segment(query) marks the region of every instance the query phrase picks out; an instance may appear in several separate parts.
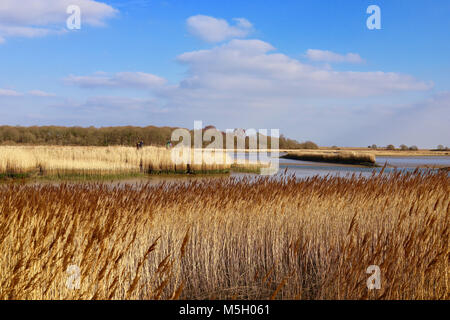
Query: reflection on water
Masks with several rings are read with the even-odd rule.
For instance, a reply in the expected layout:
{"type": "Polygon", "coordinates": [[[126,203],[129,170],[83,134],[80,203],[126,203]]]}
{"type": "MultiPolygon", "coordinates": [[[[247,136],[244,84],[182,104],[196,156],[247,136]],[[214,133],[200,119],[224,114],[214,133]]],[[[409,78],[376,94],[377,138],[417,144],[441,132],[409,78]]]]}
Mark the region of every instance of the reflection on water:
{"type": "Polygon", "coordinates": [[[377,162],[381,164],[388,163],[388,165],[397,167],[401,168],[423,166],[428,166],[432,167],[433,166],[450,167],[450,157],[444,156],[439,157],[377,157],[377,162]]]}
{"type": "MultiPolygon", "coordinates": [[[[378,173],[383,169],[379,167],[375,168],[365,167],[349,166],[341,165],[343,166],[323,165],[318,166],[316,165],[296,165],[285,163],[287,164],[280,163],[280,172],[284,172],[286,170],[287,173],[295,173],[296,177],[301,178],[316,176],[339,176],[341,177],[350,176],[354,174],[359,176],[370,177],[374,172],[378,173]]],[[[384,172],[389,173],[396,169],[393,168],[385,168],[384,172]]],[[[404,168],[403,171],[414,171],[416,168],[404,168]]]]}
{"type": "MultiPolygon", "coordinates": [[[[354,174],[369,177],[375,172],[379,172],[383,169],[380,167],[376,168],[347,165],[342,165],[287,159],[279,159],[279,173],[286,172],[289,174],[294,173],[298,178],[302,178],[316,176],[339,176],[341,177],[350,176],[354,174]]],[[[440,167],[450,167],[450,157],[446,156],[442,156],[440,157],[377,157],[377,164],[382,166],[387,162],[387,167],[384,171],[385,173],[389,173],[396,169],[408,172],[412,172],[418,167],[427,167],[431,168],[440,167]]],[[[248,159],[249,155],[246,153],[238,153],[234,155],[230,152],[230,156],[236,159],[248,159]]],[[[242,176],[242,174],[231,174],[237,176],[242,176]]],[[[279,155],[282,156],[283,152],[279,155]]],[[[419,169],[423,170],[427,169],[419,169]]]]}

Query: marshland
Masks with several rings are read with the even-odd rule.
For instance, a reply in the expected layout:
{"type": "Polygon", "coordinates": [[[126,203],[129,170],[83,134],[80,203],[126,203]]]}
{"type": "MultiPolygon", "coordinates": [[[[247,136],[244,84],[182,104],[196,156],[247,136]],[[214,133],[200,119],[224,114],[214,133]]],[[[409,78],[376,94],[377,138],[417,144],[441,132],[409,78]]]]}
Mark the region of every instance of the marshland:
{"type": "Polygon", "coordinates": [[[31,185],[16,183],[0,184],[0,299],[449,299],[449,176],[442,172],[411,172],[374,173],[369,177],[355,175],[346,178],[334,176],[299,179],[289,174],[273,177],[241,178],[227,177],[170,184],[164,182],[154,185],[141,183],[113,188],[103,183],[68,183],[31,185]],[[366,268],[375,264],[381,269],[381,290],[368,290],[366,268]],[[79,288],[74,289],[66,284],[74,267],[79,269],[79,288]]]}
{"type": "MultiPolygon", "coordinates": [[[[450,300],[449,232],[450,214],[450,90],[449,1],[311,1],[39,0],[0,0],[0,300],[189,300],[179,303],[156,303],[144,313],[154,319],[159,306],[167,318],[200,318],[205,307],[208,318],[261,313],[254,300],[450,300]],[[239,300],[235,303],[220,302],[217,308],[202,300],[239,300]]],[[[263,318],[283,318],[278,312],[299,312],[299,303],[267,304],[263,318]]]]}
{"type": "MultiPolygon", "coordinates": [[[[389,158],[377,157],[379,167],[352,164],[322,163],[310,158],[302,160],[285,159],[284,155],[348,155],[350,151],[280,151],[280,173],[269,178],[256,174],[265,163],[244,161],[252,158],[249,151],[234,153],[218,150],[205,155],[224,160],[220,166],[206,157],[201,165],[174,164],[169,150],[159,147],[136,148],[121,146],[100,147],[24,146],[1,146],[0,151],[0,172],[3,176],[0,186],[0,299],[449,299],[449,176],[445,171],[413,167],[397,170],[389,158]],[[379,266],[382,281],[380,290],[368,290],[366,269],[373,265],[379,266]],[[79,287],[68,286],[75,270],[79,287]],[[118,178],[129,179],[113,184],[118,178]]],[[[448,156],[434,161],[446,166],[448,156]]],[[[368,155],[358,151],[350,156],[368,155]]]]}
{"type": "Polygon", "coordinates": [[[154,179],[156,175],[171,177],[179,177],[209,175],[252,175],[261,173],[263,168],[268,168],[271,162],[279,162],[280,168],[296,174],[300,177],[331,174],[343,175],[357,173],[368,175],[375,169],[379,172],[386,163],[387,171],[397,168],[412,170],[417,167],[436,169],[450,167],[450,156],[399,156],[393,157],[377,156],[366,150],[279,150],[275,153],[270,150],[233,150],[221,149],[199,150],[193,149],[184,153],[182,148],[178,153],[183,161],[175,163],[172,158],[172,150],[162,147],[150,146],[139,149],[125,146],[26,146],[0,146],[0,183],[14,180],[41,181],[62,181],[107,180],[154,179]],[[201,156],[201,162],[196,164],[194,160],[196,156],[201,156]]]}

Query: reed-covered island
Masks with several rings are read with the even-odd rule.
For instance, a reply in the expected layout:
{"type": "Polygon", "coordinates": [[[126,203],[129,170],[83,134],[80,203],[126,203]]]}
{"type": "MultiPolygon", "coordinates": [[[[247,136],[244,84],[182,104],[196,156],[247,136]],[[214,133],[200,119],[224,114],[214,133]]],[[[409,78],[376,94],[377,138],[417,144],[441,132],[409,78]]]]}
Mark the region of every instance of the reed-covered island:
{"type": "Polygon", "coordinates": [[[328,151],[324,150],[316,151],[303,151],[288,151],[287,154],[282,156],[281,158],[287,159],[307,161],[320,162],[330,163],[347,164],[369,166],[376,166],[376,156],[372,153],[365,152],[345,151],[328,151]]]}

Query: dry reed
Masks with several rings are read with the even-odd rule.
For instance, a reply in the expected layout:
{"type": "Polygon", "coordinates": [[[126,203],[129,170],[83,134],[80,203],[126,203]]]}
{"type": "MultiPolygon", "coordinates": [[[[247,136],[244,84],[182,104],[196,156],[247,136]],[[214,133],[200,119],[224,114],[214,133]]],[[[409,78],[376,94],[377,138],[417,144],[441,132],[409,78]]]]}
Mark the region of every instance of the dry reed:
{"type": "MultiPolygon", "coordinates": [[[[203,160],[197,165],[194,161],[194,151],[191,152],[191,160],[178,164],[173,163],[170,150],[157,147],[146,147],[139,150],[131,147],[92,147],[28,146],[0,146],[0,174],[28,174],[61,176],[75,174],[87,176],[92,175],[104,175],[144,173],[195,173],[200,172],[208,173],[229,171],[233,162],[224,151],[203,151],[203,160]]],[[[254,167],[249,163],[251,170],[254,167]]]]}
{"type": "Polygon", "coordinates": [[[316,177],[299,180],[292,176],[273,178],[226,178],[157,185],[141,184],[114,186],[101,183],[42,185],[10,184],[0,186],[0,299],[11,299],[294,299],[449,299],[449,176],[445,173],[393,173],[369,177],[316,177]],[[366,286],[368,265],[378,265],[381,270],[381,289],[369,291],[366,286]],[[67,267],[75,264],[81,269],[80,288],[76,290],[67,288],[67,267]]]}

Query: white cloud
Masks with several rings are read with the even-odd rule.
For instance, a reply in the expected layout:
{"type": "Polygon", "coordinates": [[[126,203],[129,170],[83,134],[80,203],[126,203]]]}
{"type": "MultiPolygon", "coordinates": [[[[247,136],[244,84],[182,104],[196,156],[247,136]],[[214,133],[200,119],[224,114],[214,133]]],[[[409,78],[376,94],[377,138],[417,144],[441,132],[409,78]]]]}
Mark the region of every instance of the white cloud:
{"type": "Polygon", "coordinates": [[[306,53],[307,58],[312,61],[319,61],[333,63],[363,63],[364,61],[359,55],[355,53],[348,53],[344,55],[325,50],[309,49],[306,53]]]}
{"type": "Polygon", "coordinates": [[[316,67],[276,52],[273,46],[266,42],[258,40],[242,40],[234,39],[227,43],[210,49],[184,53],[177,57],[178,62],[188,65],[187,75],[180,83],[168,86],[165,79],[152,74],[137,72],[122,72],[114,74],[99,73],[89,76],[70,76],[65,79],[66,83],[86,88],[128,88],[152,90],[172,102],[179,100],[193,104],[202,101],[212,106],[219,104],[218,99],[225,101],[233,100],[235,105],[256,107],[270,105],[291,104],[300,99],[349,98],[375,97],[411,91],[423,91],[431,88],[432,84],[417,80],[412,76],[398,73],[377,71],[370,72],[336,71],[332,69],[316,67]]]}
{"type": "Polygon", "coordinates": [[[178,61],[188,66],[186,77],[177,84],[168,85],[165,79],[151,74],[136,72],[124,72],[113,74],[97,73],[90,76],[70,76],[65,79],[67,83],[85,88],[129,88],[149,90],[165,101],[171,108],[206,110],[204,109],[218,110],[234,108],[241,110],[276,110],[285,109],[296,110],[303,101],[314,99],[348,99],[390,96],[412,91],[425,91],[431,88],[432,84],[417,80],[411,76],[397,73],[377,71],[371,72],[336,71],[332,69],[315,67],[277,52],[271,44],[258,40],[242,40],[234,39],[227,43],[210,49],[184,53],[177,57],[178,61]]]}
{"type": "Polygon", "coordinates": [[[235,25],[231,25],[225,20],[203,15],[195,15],[197,16],[192,16],[187,19],[187,24],[189,32],[194,35],[205,41],[213,43],[214,42],[220,42],[229,39],[246,37],[252,30],[253,26],[249,21],[243,18],[238,18],[232,19],[235,21],[235,25]]]}
{"type": "Polygon", "coordinates": [[[102,72],[99,72],[91,76],[77,76],[71,75],[64,79],[66,83],[76,85],[83,88],[102,88],[100,87],[109,88],[129,88],[152,89],[162,86],[166,83],[166,79],[151,74],[140,72],[122,72],[110,75],[102,72]]]}
{"type": "Polygon", "coordinates": [[[430,88],[431,84],[419,81],[408,75],[382,71],[368,72],[338,71],[316,67],[304,63],[280,53],[272,52],[274,48],[268,43],[258,40],[234,40],[209,50],[204,50],[185,53],[178,57],[178,61],[188,65],[188,77],[179,84],[179,91],[203,91],[201,95],[233,97],[237,99],[261,101],[263,105],[266,98],[277,101],[293,100],[309,97],[317,98],[330,97],[361,97],[374,96],[406,91],[425,90],[430,88]]]}
{"type": "Polygon", "coordinates": [[[8,89],[4,89],[0,88],[0,96],[7,97],[13,97],[22,96],[22,94],[14,90],[8,89]]]}
{"type": "Polygon", "coordinates": [[[41,90],[32,90],[28,92],[28,94],[33,96],[40,97],[53,97],[57,96],[53,93],[49,93],[41,90]]]}
{"type": "Polygon", "coordinates": [[[92,0],[47,0],[43,1],[29,0],[2,0],[0,3],[0,44],[6,37],[41,37],[51,34],[64,32],[66,25],[66,21],[69,16],[66,12],[68,5],[78,5],[81,10],[81,21],[82,25],[100,26],[104,25],[106,19],[110,18],[116,15],[119,11],[104,3],[92,0]]]}

